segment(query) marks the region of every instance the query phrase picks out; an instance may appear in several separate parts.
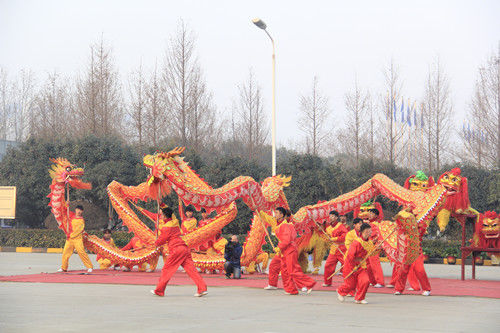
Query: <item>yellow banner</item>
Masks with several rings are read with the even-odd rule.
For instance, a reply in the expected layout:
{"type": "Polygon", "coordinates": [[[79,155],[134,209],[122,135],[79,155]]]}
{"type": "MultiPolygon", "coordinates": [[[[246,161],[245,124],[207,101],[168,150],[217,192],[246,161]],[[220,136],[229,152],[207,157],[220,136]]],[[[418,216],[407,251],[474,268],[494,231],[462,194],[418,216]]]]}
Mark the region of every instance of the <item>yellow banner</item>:
{"type": "Polygon", "coordinates": [[[12,186],[0,186],[0,219],[15,219],[16,205],[16,187],[12,186]]]}

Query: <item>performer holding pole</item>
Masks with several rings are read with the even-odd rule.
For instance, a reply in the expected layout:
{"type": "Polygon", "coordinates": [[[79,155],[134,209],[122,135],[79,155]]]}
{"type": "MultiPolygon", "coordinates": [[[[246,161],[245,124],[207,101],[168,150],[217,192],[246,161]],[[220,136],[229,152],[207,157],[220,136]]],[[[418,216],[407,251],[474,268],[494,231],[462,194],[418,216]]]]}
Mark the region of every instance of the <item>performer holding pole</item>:
{"type": "Polygon", "coordinates": [[[367,223],[362,223],[360,230],[361,237],[355,239],[348,248],[344,264],[344,273],[346,276],[343,284],[337,289],[338,298],[342,303],[344,300],[346,295],[355,291],[355,303],[360,304],[365,304],[369,303],[365,299],[366,293],[370,283],[367,270],[366,259],[369,255],[374,253],[374,243],[370,240],[371,230],[371,226],[367,223]]]}
{"type": "Polygon", "coordinates": [[[179,266],[182,266],[190,278],[194,281],[197,286],[197,293],[193,296],[198,297],[204,296],[208,294],[206,285],[196,268],[192,259],[190,250],[184,241],[181,237],[181,232],[179,222],[173,213],[172,208],[163,208],[161,211],[161,220],[160,222],[163,226],[160,231],[160,236],[155,243],[156,246],[161,246],[168,242],[168,250],[169,254],[164,264],[161,275],[155,290],[150,292],[158,296],[164,296],[165,289],[170,279],[177,270],[179,266]]]}
{"type": "Polygon", "coordinates": [[[69,259],[73,253],[75,249],[83,263],[87,268],[87,273],[92,273],[93,265],[86,252],[83,243],[83,235],[85,224],[83,216],[83,206],[79,205],[75,207],[75,214],[72,216],[68,215],[68,219],[70,219],[68,232],[67,237],[63,251],[62,256],[62,263],[61,268],[57,271],[62,272],[67,272],[69,259]]]}
{"type": "MultiPolygon", "coordinates": [[[[283,257],[281,266],[282,272],[282,277],[284,280],[285,293],[291,295],[298,295],[298,289],[296,288],[306,287],[306,292],[310,293],[317,282],[310,277],[304,274],[298,262],[298,253],[295,241],[297,233],[293,224],[288,222],[286,220],[278,226],[275,232],[279,242],[275,250],[275,252],[283,257]]],[[[284,207],[278,207],[277,212],[280,208],[284,211],[284,207]]]]}
{"type": "MultiPolygon", "coordinates": [[[[282,258],[280,254],[276,253],[269,264],[268,285],[263,289],[268,290],[275,290],[279,288],[277,286],[278,282],[279,274],[281,270],[282,262],[282,258]]],[[[286,222],[285,218],[287,214],[286,209],[282,207],[278,207],[275,212],[276,219],[262,211],[259,211],[259,216],[261,220],[264,220],[270,225],[273,232],[284,222],[286,222]]],[[[288,272],[282,272],[282,276],[283,284],[287,283],[291,280],[284,277],[288,272]]],[[[263,224],[267,237],[271,239],[267,231],[267,229],[263,224]]],[[[271,240],[270,241],[273,248],[273,251],[275,247],[271,240]]]]}
{"type": "Polygon", "coordinates": [[[344,243],[347,234],[349,230],[344,224],[338,221],[339,213],[333,209],[329,214],[329,220],[331,225],[326,228],[326,233],[333,242],[330,248],[329,255],[325,263],[324,274],[324,280],[323,287],[327,287],[331,286],[332,282],[332,273],[334,272],[338,262],[340,262],[341,266],[344,264],[344,257],[346,252],[346,248],[344,243]]]}

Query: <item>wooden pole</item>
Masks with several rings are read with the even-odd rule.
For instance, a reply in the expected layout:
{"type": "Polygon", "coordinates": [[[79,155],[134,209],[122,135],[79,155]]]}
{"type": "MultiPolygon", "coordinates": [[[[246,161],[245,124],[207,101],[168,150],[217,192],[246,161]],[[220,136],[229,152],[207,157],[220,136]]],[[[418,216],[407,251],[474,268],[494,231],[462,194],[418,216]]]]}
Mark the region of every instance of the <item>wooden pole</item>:
{"type": "Polygon", "coordinates": [[[156,237],[158,240],[159,234],[159,226],[160,208],[160,204],[161,186],[161,181],[158,185],[158,189],[157,206],[157,210],[156,227],[156,237]]]}
{"type": "Polygon", "coordinates": [[[346,279],[361,267],[361,265],[365,263],[368,258],[380,248],[384,241],[386,241],[397,229],[397,225],[395,229],[380,242],[379,243],[373,250],[368,253],[365,257],[345,278],[346,279]]]}
{"type": "MultiPolygon", "coordinates": [[[[260,216],[261,215],[257,213],[259,221],[260,221],[263,228],[273,249],[273,253],[275,247],[270,236],[266,227],[260,216]]],[[[254,207],[256,207],[255,203],[250,193],[249,195],[250,199],[254,207]]]]}
{"type": "MultiPolygon", "coordinates": [[[[66,183],[66,191],[67,197],[66,201],[67,205],[67,219],[66,232],[70,232],[71,221],[70,216],[70,202],[69,187],[69,183],[66,183]]],[[[68,236],[69,238],[69,235],[68,236]]]]}

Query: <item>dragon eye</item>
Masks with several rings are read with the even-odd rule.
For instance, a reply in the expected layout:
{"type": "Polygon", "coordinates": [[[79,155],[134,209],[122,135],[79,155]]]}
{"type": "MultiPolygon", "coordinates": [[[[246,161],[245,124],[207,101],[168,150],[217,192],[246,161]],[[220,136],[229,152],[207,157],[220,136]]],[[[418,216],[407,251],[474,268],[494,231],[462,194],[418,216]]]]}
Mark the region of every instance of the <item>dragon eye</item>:
{"type": "Polygon", "coordinates": [[[488,227],[488,224],[484,224],[483,222],[483,227],[488,227]]]}
{"type": "Polygon", "coordinates": [[[442,178],[447,179],[448,179],[448,175],[446,175],[442,178]]]}
{"type": "Polygon", "coordinates": [[[426,184],[422,184],[422,187],[426,187],[426,184]]]}
{"type": "Polygon", "coordinates": [[[73,169],[69,166],[67,168],[66,166],[66,171],[69,172],[73,169]]]}
{"type": "Polygon", "coordinates": [[[455,177],[451,179],[454,183],[455,182],[457,181],[457,177],[456,179],[455,177]]]}

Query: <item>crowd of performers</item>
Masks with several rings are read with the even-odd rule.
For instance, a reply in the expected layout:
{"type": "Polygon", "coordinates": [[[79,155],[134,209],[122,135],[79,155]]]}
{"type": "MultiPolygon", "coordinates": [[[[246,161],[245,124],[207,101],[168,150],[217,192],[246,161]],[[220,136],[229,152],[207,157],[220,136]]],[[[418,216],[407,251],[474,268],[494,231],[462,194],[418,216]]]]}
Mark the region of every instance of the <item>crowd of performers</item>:
{"type": "MultiPolygon", "coordinates": [[[[424,268],[424,257],[422,253],[412,265],[394,265],[390,284],[385,285],[379,254],[381,241],[372,232],[372,223],[380,220],[381,212],[376,208],[369,208],[363,218],[356,217],[352,222],[352,231],[348,225],[346,216],[341,216],[334,210],[329,213],[329,218],[317,227],[331,240],[330,251],[325,263],[323,287],[331,287],[334,274],[341,274],[345,280],[337,290],[338,299],[343,302],[346,296],[353,296],[356,303],[367,304],[366,293],[370,285],[376,288],[394,288],[394,295],[402,295],[408,279],[412,290],[422,290],[425,297],[430,295],[431,287],[424,268]]],[[[181,223],[176,217],[172,209],[162,204],[159,215],[149,216],[159,221],[158,228],[159,236],[154,245],[158,247],[168,244],[168,256],[164,256],[164,265],[156,289],[150,291],[155,295],[164,296],[166,286],[180,265],[197,286],[197,297],[207,295],[207,287],[193,261],[190,250],[181,236],[199,226],[206,224],[209,219],[206,211],[202,211],[203,219],[198,222],[194,216],[194,209],[187,207],[181,223]]],[[[273,250],[275,254],[269,265],[268,284],[264,289],[269,290],[278,290],[278,279],[281,274],[284,292],[289,295],[296,295],[301,291],[309,294],[317,282],[304,273],[299,265],[296,241],[297,233],[292,223],[288,222],[291,216],[290,210],[278,206],[273,215],[260,211],[260,217],[269,225],[278,242],[273,250]]],[[[62,255],[62,263],[60,271],[67,271],[68,261],[75,249],[89,272],[92,272],[92,264],[84,248],[82,234],[84,230],[83,207],[77,206],[70,224],[70,234],[67,238],[62,255]]],[[[136,250],[146,247],[138,237],[134,237],[122,250],[136,250]]],[[[120,268],[108,259],[98,256],[97,260],[101,269],[120,268]]],[[[111,245],[115,246],[109,230],[105,230],[103,239],[111,245]]],[[[156,263],[149,268],[144,264],[138,267],[139,271],[155,271],[156,263]]],[[[421,239],[425,232],[425,226],[420,229],[421,239]]]]}

